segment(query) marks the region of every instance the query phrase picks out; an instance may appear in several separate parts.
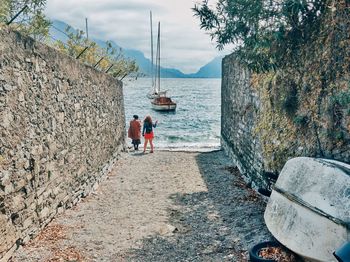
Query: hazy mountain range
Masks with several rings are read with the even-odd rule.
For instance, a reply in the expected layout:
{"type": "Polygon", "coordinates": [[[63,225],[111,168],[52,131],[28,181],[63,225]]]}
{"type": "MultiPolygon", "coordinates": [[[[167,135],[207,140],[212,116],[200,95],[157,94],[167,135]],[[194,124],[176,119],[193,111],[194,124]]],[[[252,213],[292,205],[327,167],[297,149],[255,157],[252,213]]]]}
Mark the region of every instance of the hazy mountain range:
{"type": "MultiPolygon", "coordinates": [[[[175,68],[167,68],[161,67],[161,77],[174,78],[221,78],[221,63],[222,57],[217,57],[211,61],[207,64],[201,67],[196,73],[190,74],[186,74],[175,68]]],[[[144,74],[149,77],[151,68],[151,61],[147,58],[146,58],[142,52],[134,49],[128,49],[120,46],[116,43],[114,41],[110,41],[114,48],[122,48],[123,52],[126,57],[130,59],[135,60],[139,67],[139,72],[144,74]]],[[[63,32],[65,32],[65,30],[69,25],[64,22],[58,20],[54,20],[50,29],[50,34],[54,39],[59,40],[66,42],[68,38],[63,32]]],[[[98,38],[92,38],[92,40],[102,47],[106,47],[106,40],[96,39],[98,38]]],[[[75,30],[72,26],[70,30],[75,30]]]]}

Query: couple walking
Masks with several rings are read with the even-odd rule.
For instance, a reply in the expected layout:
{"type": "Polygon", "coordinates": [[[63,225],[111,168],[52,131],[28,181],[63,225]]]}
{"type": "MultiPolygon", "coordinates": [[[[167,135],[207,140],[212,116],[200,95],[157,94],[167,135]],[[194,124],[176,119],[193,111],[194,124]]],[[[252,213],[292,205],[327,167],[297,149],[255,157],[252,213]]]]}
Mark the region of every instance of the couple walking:
{"type": "MultiPolygon", "coordinates": [[[[150,144],[151,149],[150,153],[153,153],[154,149],[153,141],[154,135],[153,128],[155,128],[157,124],[157,121],[153,124],[151,117],[152,116],[148,116],[144,119],[142,131],[142,136],[144,136],[144,148],[143,152],[145,153],[147,147],[148,141],[150,144]]],[[[141,144],[140,137],[141,139],[141,123],[139,119],[138,120],[138,115],[134,115],[132,121],[130,121],[130,125],[128,131],[128,137],[132,139],[132,143],[134,147],[135,150],[139,150],[138,149],[139,144],[141,144]]]]}

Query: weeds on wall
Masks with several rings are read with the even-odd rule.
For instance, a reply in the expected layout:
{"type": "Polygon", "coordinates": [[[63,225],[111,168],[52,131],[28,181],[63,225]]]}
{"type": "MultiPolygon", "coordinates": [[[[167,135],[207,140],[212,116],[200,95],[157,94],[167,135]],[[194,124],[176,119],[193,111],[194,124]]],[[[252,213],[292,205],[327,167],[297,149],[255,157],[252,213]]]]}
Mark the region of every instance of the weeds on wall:
{"type": "Polygon", "coordinates": [[[289,157],[303,156],[326,157],[337,158],[337,154],[342,151],[344,152],[350,149],[350,35],[350,4],[345,1],[329,1],[327,13],[324,17],[319,31],[308,37],[311,41],[299,46],[298,50],[294,50],[294,55],[290,56],[286,53],[283,66],[275,70],[262,73],[254,73],[252,80],[252,85],[260,93],[261,105],[256,132],[261,138],[263,150],[267,160],[267,168],[279,172],[289,157]]]}
{"type": "Polygon", "coordinates": [[[193,8],[195,16],[199,18],[201,28],[207,31],[216,42],[219,49],[228,44],[233,44],[235,57],[255,74],[251,80],[261,99],[261,105],[256,132],[260,139],[267,162],[265,167],[277,173],[289,157],[306,155],[310,156],[338,158],[350,160],[350,153],[349,103],[347,96],[349,91],[350,67],[350,0],[307,0],[303,1],[285,0],[244,0],[238,1],[220,0],[214,5],[204,0],[193,8]]]}
{"type": "Polygon", "coordinates": [[[44,12],[45,7],[47,0],[0,0],[0,29],[6,25],[11,19],[16,17],[20,12],[20,14],[10,26],[14,30],[18,31],[25,35],[29,35],[35,39],[40,41],[48,37],[49,33],[50,21],[45,17],[44,12]]]}

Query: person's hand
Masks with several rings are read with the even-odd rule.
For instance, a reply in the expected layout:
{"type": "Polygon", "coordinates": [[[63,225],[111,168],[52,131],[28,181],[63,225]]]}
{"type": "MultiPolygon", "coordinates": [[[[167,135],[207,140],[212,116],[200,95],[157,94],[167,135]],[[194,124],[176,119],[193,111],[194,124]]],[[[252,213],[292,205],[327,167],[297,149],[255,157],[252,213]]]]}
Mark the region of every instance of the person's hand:
{"type": "Polygon", "coordinates": [[[156,120],[155,123],[156,125],[158,122],[158,120],[156,120]]]}

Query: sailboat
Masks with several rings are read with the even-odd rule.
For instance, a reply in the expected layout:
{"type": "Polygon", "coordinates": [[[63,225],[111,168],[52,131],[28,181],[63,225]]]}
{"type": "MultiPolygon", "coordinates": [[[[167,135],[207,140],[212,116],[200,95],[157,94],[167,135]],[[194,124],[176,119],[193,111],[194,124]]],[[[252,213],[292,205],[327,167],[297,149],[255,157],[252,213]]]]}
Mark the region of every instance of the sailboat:
{"type": "Polygon", "coordinates": [[[154,93],[152,94],[156,95],[153,99],[151,103],[153,109],[159,111],[172,111],[176,110],[176,108],[177,104],[173,101],[172,101],[170,97],[167,97],[166,92],[167,91],[160,91],[160,22],[158,22],[158,30],[157,43],[156,64],[154,89],[154,93]]]}
{"type": "Polygon", "coordinates": [[[151,37],[151,72],[152,86],[151,90],[147,95],[147,96],[149,99],[153,99],[159,96],[159,92],[156,87],[155,83],[154,70],[154,63],[153,56],[154,58],[153,49],[153,35],[152,18],[152,13],[150,10],[150,19],[151,37]]]}

